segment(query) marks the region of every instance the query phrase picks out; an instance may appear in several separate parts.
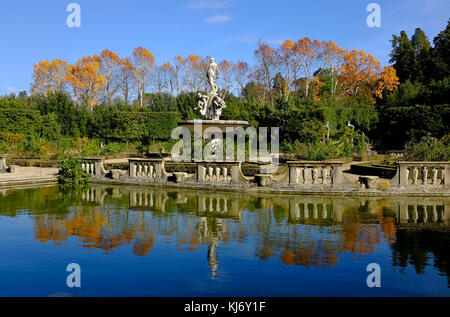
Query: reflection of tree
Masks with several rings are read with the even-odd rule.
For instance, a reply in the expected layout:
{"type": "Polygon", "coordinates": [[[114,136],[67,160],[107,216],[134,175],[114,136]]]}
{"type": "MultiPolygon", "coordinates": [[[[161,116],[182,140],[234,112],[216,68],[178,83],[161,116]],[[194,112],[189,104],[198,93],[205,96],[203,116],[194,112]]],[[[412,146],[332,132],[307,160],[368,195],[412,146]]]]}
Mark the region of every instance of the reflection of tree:
{"type": "Polygon", "coordinates": [[[449,276],[450,270],[450,239],[447,231],[430,228],[423,228],[422,230],[415,228],[402,228],[397,231],[396,236],[396,240],[392,245],[394,266],[398,266],[404,269],[410,264],[413,265],[418,274],[424,273],[425,269],[430,263],[427,263],[432,259],[431,254],[435,255],[433,264],[438,270],[446,275],[448,279],[448,284],[450,288],[450,280],[449,276]]]}
{"type": "Polygon", "coordinates": [[[298,247],[290,249],[287,248],[282,251],[281,258],[283,263],[287,265],[316,266],[321,266],[326,267],[335,265],[338,261],[336,246],[336,244],[334,241],[320,240],[316,242],[309,241],[302,247],[298,247]]]}
{"type": "MultiPolygon", "coordinates": [[[[77,238],[81,247],[111,251],[120,246],[129,245],[134,255],[147,256],[156,246],[157,236],[175,244],[178,251],[196,251],[207,245],[206,256],[213,276],[219,267],[219,242],[253,243],[255,255],[262,261],[275,257],[287,265],[316,266],[329,267],[337,264],[343,253],[364,254],[372,253],[383,240],[393,243],[395,265],[405,267],[410,263],[416,267],[417,272],[423,272],[432,251],[435,258],[435,265],[442,272],[449,273],[449,260],[446,253],[449,245],[444,234],[438,237],[431,233],[410,231],[398,231],[396,217],[402,209],[398,206],[412,204],[413,200],[404,200],[349,198],[324,198],[312,196],[272,196],[244,195],[240,193],[207,192],[158,189],[120,189],[120,192],[93,186],[88,201],[82,201],[80,191],[61,191],[57,188],[44,188],[22,191],[8,191],[5,197],[0,197],[0,214],[14,216],[18,210],[30,210],[34,221],[35,236],[38,241],[60,244],[72,237],[77,238]]],[[[443,211],[440,206],[437,210],[440,218],[443,211]]],[[[443,204],[441,200],[427,203],[443,204]]]]}

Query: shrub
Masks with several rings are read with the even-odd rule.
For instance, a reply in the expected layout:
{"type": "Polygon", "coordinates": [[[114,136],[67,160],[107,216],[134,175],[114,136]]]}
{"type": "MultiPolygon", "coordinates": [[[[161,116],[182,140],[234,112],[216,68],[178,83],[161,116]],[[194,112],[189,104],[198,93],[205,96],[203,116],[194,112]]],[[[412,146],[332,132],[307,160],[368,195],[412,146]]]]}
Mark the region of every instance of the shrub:
{"type": "Polygon", "coordinates": [[[60,176],[59,180],[63,183],[76,185],[81,184],[85,184],[89,183],[90,179],[90,175],[83,170],[81,165],[83,161],[79,158],[72,157],[68,157],[63,160],[59,162],[58,166],[60,169],[60,176]]]}
{"type": "Polygon", "coordinates": [[[405,150],[405,160],[418,161],[450,161],[450,133],[439,139],[429,136],[422,138],[420,142],[411,142],[406,145],[405,150]]]}

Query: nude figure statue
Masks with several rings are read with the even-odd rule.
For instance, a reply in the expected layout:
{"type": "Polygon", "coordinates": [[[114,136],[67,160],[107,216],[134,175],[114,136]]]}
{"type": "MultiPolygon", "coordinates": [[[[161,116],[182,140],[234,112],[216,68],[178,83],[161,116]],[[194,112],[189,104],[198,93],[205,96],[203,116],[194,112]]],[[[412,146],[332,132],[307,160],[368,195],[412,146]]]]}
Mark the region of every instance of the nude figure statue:
{"type": "Polygon", "coordinates": [[[209,83],[211,87],[211,92],[216,93],[218,93],[218,87],[216,83],[215,82],[216,79],[218,79],[219,73],[219,69],[217,64],[216,63],[214,58],[210,58],[210,63],[207,70],[207,78],[209,83]]]}

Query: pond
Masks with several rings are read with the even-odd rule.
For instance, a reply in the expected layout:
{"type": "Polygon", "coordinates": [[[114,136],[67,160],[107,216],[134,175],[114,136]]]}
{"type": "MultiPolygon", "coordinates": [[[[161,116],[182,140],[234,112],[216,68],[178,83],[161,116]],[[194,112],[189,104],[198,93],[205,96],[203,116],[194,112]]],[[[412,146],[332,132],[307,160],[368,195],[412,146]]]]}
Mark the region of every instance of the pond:
{"type": "Polygon", "coordinates": [[[138,187],[92,185],[89,189],[70,189],[58,186],[0,190],[0,296],[279,296],[450,296],[450,197],[400,197],[396,198],[304,195],[279,195],[138,187]],[[66,283],[69,273],[66,269],[69,263],[78,263],[81,270],[81,287],[69,288],[66,283]],[[367,278],[373,272],[366,270],[371,263],[379,264],[381,287],[368,287],[367,278]]]}

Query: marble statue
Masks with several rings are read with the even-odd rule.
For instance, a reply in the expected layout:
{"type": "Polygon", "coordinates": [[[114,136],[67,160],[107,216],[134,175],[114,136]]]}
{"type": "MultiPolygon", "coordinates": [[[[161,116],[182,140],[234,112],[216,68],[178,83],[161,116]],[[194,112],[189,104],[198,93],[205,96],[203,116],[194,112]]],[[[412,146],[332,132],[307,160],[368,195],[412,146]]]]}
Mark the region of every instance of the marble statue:
{"type": "Polygon", "coordinates": [[[218,93],[218,89],[219,90],[217,85],[215,82],[216,79],[218,79],[219,73],[219,69],[217,64],[216,63],[214,58],[210,58],[210,63],[207,70],[207,78],[211,88],[211,92],[218,93]]]}
{"type": "Polygon", "coordinates": [[[210,63],[207,70],[206,76],[211,89],[208,94],[204,94],[198,93],[199,100],[196,107],[205,118],[209,120],[219,120],[221,114],[223,110],[226,106],[225,102],[222,97],[219,96],[219,88],[215,81],[219,76],[219,69],[216,63],[214,58],[210,58],[210,63]]]}

